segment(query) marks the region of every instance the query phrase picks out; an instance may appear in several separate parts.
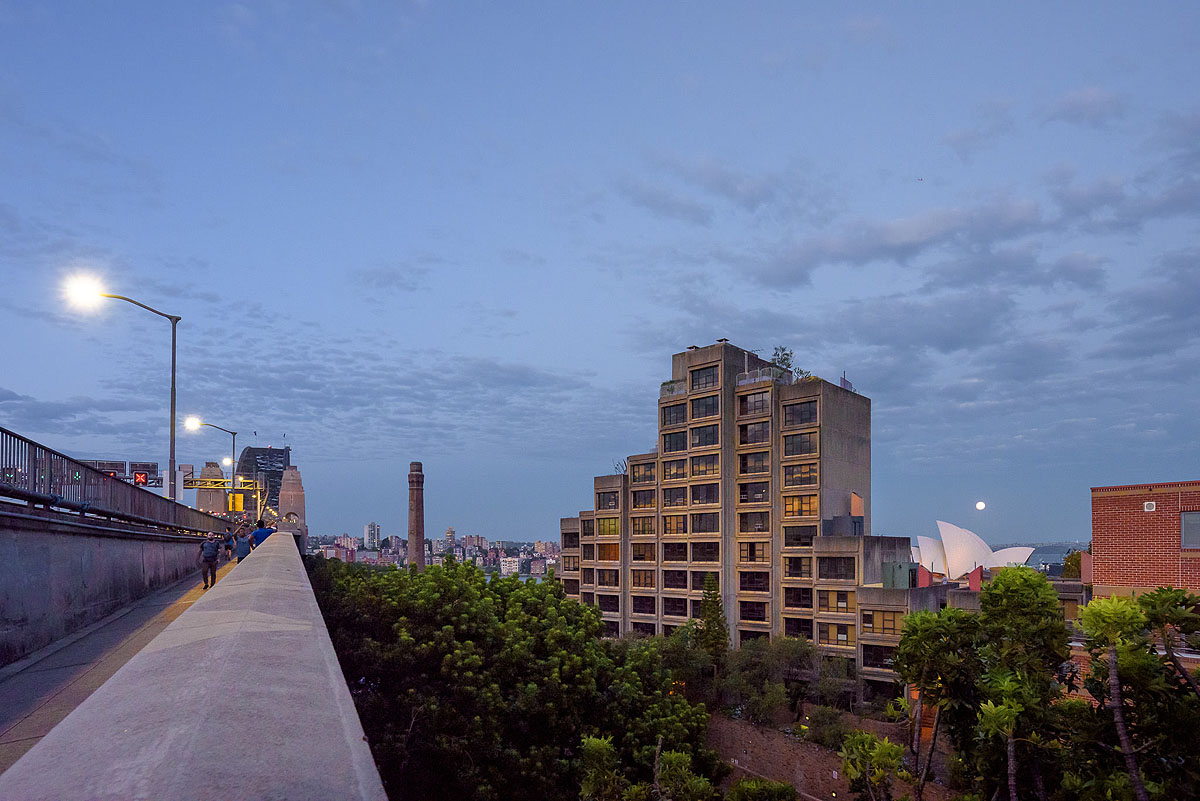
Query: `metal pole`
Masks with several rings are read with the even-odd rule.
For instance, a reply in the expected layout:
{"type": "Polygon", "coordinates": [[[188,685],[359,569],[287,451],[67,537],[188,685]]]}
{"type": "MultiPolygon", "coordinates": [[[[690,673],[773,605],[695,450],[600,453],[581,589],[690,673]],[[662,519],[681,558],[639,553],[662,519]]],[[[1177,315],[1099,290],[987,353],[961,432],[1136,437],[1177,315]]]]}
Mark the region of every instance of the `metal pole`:
{"type": "Polygon", "coordinates": [[[168,499],[177,500],[176,450],[176,365],[177,343],[177,325],[181,318],[177,316],[169,316],[172,326],[171,357],[170,419],[169,476],[169,489],[168,499]]]}
{"type": "Polygon", "coordinates": [[[232,436],[230,485],[231,489],[227,503],[228,509],[228,513],[232,516],[233,508],[233,504],[232,500],[236,486],[236,469],[237,465],[236,460],[236,432],[230,432],[232,436]]]}

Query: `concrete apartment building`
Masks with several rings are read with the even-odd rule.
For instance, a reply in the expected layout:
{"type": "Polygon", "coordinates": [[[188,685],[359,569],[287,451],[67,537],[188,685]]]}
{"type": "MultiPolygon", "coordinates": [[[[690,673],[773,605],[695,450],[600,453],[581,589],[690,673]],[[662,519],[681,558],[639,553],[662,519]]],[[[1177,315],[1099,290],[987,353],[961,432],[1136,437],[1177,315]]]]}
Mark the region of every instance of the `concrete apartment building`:
{"type": "Polygon", "coordinates": [[[1171,586],[1195,592],[1200,591],[1200,481],[1098,487],[1091,488],[1092,510],[1092,574],[1093,594],[1097,597],[1148,592],[1160,586],[1171,586]]]}
{"type": "Polygon", "coordinates": [[[673,354],[671,379],[662,383],[657,409],[659,430],[657,451],[628,457],[628,473],[594,478],[594,508],[560,521],[562,544],[561,577],[566,593],[599,608],[608,634],[666,634],[699,612],[706,574],[716,575],[735,647],[751,637],[805,636],[830,654],[854,661],[867,685],[878,682],[880,692],[891,692],[895,674],[888,668],[904,614],[917,608],[937,608],[944,601],[945,587],[918,588],[908,537],[870,537],[871,439],[870,399],[818,378],[794,380],[792,373],[722,340],[714,345],[673,354]]]}

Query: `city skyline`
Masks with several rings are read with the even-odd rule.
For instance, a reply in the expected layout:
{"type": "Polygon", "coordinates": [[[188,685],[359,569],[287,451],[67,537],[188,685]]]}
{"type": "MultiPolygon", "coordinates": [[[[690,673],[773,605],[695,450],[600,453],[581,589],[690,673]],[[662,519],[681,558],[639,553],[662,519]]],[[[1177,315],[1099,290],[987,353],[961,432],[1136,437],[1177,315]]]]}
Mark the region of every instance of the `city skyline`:
{"type": "Polygon", "coordinates": [[[367,521],[404,536],[409,461],[424,462],[427,528],[530,541],[555,537],[559,518],[590,507],[591,477],[654,445],[655,392],[671,352],[723,338],[768,357],[777,344],[793,348],[797,365],[835,383],[843,373],[872,401],[874,533],[934,536],[938,518],[972,530],[992,544],[1089,538],[1091,486],[1197,479],[1189,448],[1200,436],[1200,379],[1183,367],[1200,356],[1193,311],[1200,300],[1200,94],[1183,76],[1200,72],[1199,9],[1119,6],[911,8],[621,6],[535,9],[355,4],[170,8],[139,2],[117,17],[100,8],[0,6],[0,165],[0,316],[15,338],[0,375],[0,425],[77,457],[166,462],[169,325],[123,303],[87,315],[65,307],[59,286],[74,271],[97,272],[110,290],[180,316],[178,461],[200,467],[229,453],[226,435],[183,431],[189,413],[239,432],[240,446],[288,446],[303,475],[312,533],[356,532],[367,521]]]}

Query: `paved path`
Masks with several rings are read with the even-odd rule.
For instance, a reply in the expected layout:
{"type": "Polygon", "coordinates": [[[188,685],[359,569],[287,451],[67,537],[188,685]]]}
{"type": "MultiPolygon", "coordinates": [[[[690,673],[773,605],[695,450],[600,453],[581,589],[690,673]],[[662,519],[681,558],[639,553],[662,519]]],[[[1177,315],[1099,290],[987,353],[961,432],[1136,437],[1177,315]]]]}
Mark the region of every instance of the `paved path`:
{"type": "MultiPolygon", "coordinates": [[[[0,773],[6,770],[204,593],[201,576],[197,573],[140,600],[103,620],[52,644],[44,649],[0,670],[0,773]]],[[[218,581],[230,571],[235,561],[220,566],[218,581]]]]}

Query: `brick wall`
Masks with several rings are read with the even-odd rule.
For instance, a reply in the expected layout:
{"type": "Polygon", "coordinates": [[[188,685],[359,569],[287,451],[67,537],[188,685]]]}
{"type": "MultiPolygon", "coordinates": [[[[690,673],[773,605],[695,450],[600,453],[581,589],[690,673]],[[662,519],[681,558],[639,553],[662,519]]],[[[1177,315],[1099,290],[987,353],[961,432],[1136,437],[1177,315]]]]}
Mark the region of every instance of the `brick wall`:
{"type": "Polygon", "coordinates": [[[1104,588],[1151,588],[1166,585],[1200,591],[1200,552],[1182,553],[1181,548],[1181,511],[1200,511],[1200,481],[1174,483],[1092,488],[1092,533],[1093,579],[1098,595],[1112,592],[1104,588]],[[1144,511],[1144,503],[1154,501],[1155,511],[1144,511]]]}

